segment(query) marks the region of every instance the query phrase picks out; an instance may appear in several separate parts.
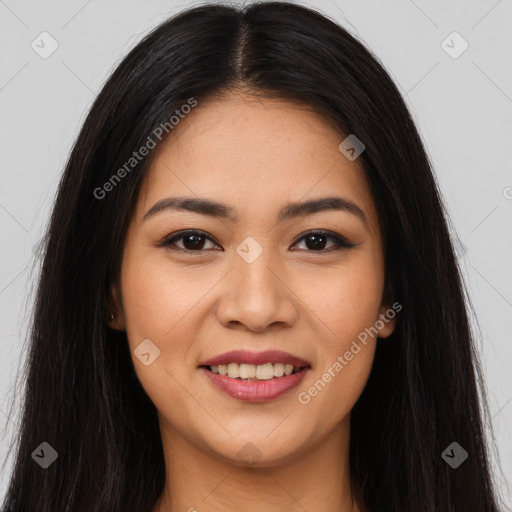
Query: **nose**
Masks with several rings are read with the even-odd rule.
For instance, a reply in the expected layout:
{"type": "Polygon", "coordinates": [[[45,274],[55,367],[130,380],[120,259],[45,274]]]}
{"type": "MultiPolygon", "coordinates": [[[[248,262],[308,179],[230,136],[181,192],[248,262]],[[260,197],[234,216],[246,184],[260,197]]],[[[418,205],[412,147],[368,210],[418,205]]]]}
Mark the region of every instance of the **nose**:
{"type": "Polygon", "coordinates": [[[234,262],[234,267],[222,282],[221,294],[216,312],[218,321],[227,328],[243,328],[256,332],[263,332],[292,326],[297,320],[298,314],[297,303],[298,299],[293,292],[293,284],[289,282],[290,278],[283,266],[276,264],[276,260],[270,258],[269,250],[265,250],[254,262],[249,263],[236,256],[234,262]]]}

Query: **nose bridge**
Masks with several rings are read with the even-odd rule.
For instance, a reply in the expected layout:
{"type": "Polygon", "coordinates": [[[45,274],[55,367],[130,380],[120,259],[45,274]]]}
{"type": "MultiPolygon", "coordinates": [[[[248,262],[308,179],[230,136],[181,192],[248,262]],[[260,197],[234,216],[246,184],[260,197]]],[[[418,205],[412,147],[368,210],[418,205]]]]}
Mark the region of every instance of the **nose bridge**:
{"type": "Polygon", "coordinates": [[[265,248],[252,237],[248,237],[237,247],[233,262],[234,268],[230,275],[229,291],[221,300],[217,313],[220,321],[226,324],[232,322],[241,323],[253,330],[263,330],[274,323],[292,323],[297,315],[290,292],[283,282],[285,277],[278,277],[284,271],[267,243],[265,248]]]}
{"type": "Polygon", "coordinates": [[[241,257],[235,258],[235,272],[237,280],[240,284],[239,291],[239,299],[245,296],[249,298],[258,300],[261,298],[265,298],[267,302],[275,299],[275,294],[279,292],[275,289],[278,284],[274,273],[278,270],[272,267],[275,266],[275,260],[270,253],[270,250],[266,250],[259,255],[254,261],[247,261],[241,257]]]}

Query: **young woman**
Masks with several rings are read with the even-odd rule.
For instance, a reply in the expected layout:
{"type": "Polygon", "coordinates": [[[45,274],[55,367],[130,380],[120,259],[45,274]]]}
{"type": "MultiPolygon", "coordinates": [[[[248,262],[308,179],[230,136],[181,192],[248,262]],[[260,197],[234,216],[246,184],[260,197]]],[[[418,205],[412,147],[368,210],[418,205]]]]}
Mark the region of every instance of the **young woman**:
{"type": "Polygon", "coordinates": [[[290,511],[497,512],[497,499],[491,479],[481,412],[486,405],[460,277],[439,192],[422,142],[397,88],[374,56],[341,27],[313,10],[286,3],[268,2],[239,8],[217,5],[195,7],[167,20],[139,43],[118,66],[96,99],[73,148],[59,188],[46,239],[32,329],[23,414],[13,474],[3,508],[13,511],[65,512],[290,511]]]}

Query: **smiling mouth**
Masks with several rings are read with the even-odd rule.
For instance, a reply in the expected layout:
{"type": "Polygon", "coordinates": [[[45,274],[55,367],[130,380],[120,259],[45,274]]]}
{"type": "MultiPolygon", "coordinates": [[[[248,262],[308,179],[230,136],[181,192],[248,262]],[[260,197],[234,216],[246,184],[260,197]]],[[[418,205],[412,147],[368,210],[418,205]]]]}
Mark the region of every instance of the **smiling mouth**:
{"type": "Polygon", "coordinates": [[[299,366],[295,366],[291,364],[277,363],[269,363],[257,365],[242,363],[237,363],[233,362],[225,365],[213,365],[211,366],[205,365],[201,367],[215,374],[228,377],[236,380],[245,381],[265,381],[278,379],[289,376],[310,368],[310,365],[299,366]]]}

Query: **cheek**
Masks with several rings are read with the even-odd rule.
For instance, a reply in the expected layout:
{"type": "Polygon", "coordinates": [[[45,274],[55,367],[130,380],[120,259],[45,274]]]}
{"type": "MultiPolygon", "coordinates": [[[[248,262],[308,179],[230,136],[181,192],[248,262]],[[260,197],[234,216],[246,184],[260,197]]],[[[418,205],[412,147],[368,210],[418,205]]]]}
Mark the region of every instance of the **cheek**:
{"type": "Polygon", "coordinates": [[[192,332],[185,332],[188,324],[182,320],[198,301],[194,294],[183,293],[185,284],[183,277],[169,273],[169,268],[157,259],[137,250],[131,251],[127,250],[121,267],[122,298],[126,332],[135,371],[138,379],[158,411],[163,411],[165,416],[176,421],[174,410],[179,410],[184,415],[186,402],[182,384],[186,382],[187,368],[185,364],[176,361],[184,361],[190,346],[189,340],[194,336],[192,332]],[[150,340],[158,349],[149,346],[151,364],[147,365],[136,355],[142,353],[139,349],[143,340],[150,340]],[[153,354],[158,354],[153,360],[153,354]]]}
{"type": "Polygon", "coordinates": [[[317,349],[317,364],[310,377],[301,388],[297,396],[298,402],[305,407],[305,414],[313,421],[322,419],[317,426],[318,432],[325,432],[333,425],[342,421],[350,412],[364,389],[371,371],[377,339],[372,329],[376,320],[375,316],[378,302],[368,288],[366,293],[357,287],[344,289],[346,293],[343,297],[337,296],[336,306],[329,310],[330,317],[323,316],[323,320],[329,327],[329,331],[318,338],[317,349]],[[350,291],[355,293],[353,301],[350,301],[350,291]]]}
{"type": "MultiPolygon", "coordinates": [[[[196,366],[192,357],[196,339],[204,317],[202,300],[218,278],[215,274],[209,277],[205,271],[198,268],[192,272],[185,273],[170,265],[166,259],[159,254],[149,253],[140,245],[132,250],[128,244],[121,270],[122,298],[126,331],[131,354],[136,373],[142,385],[155,404],[163,397],[179,402],[183,395],[180,383],[187,382],[190,370],[196,366]],[[144,366],[137,357],[137,349],[143,341],[149,339],[159,350],[158,357],[148,366],[144,366]]],[[[169,406],[166,401],[160,404],[164,409],[169,406]]]]}
{"type": "Polygon", "coordinates": [[[134,340],[141,338],[151,338],[162,341],[172,336],[174,332],[183,328],[182,320],[197,304],[208,289],[205,283],[195,280],[191,281],[189,275],[186,280],[182,273],[165,264],[165,260],[157,257],[134,253],[127,256],[123,262],[121,278],[122,282],[123,302],[127,333],[134,340]]]}
{"type": "Polygon", "coordinates": [[[343,264],[329,269],[323,268],[303,273],[301,279],[297,278],[293,284],[294,290],[314,314],[322,333],[318,341],[324,341],[326,348],[331,347],[336,350],[340,350],[363,330],[376,322],[382,297],[383,283],[383,272],[379,260],[374,258],[371,249],[354,255],[343,264]]]}
{"type": "Polygon", "coordinates": [[[370,374],[375,350],[375,341],[371,340],[365,344],[358,342],[348,345],[347,350],[340,350],[338,354],[334,355],[324,367],[318,368],[313,378],[298,392],[297,399],[303,409],[302,414],[316,424],[314,430],[320,435],[347,418],[364,389],[370,374]]]}
{"type": "Polygon", "coordinates": [[[318,417],[329,416],[333,422],[339,421],[348,414],[364,389],[372,366],[376,342],[374,326],[377,321],[383,286],[383,277],[380,263],[369,254],[356,257],[351,264],[325,275],[320,287],[317,280],[310,278],[298,293],[311,308],[319,320],[315,330],[317,334],[317,366],[310,378],[301,389],[297,400],[311,413],[316,410],[318,417]],[[308,286],[316,282],[314,287],[308,286]]]}

